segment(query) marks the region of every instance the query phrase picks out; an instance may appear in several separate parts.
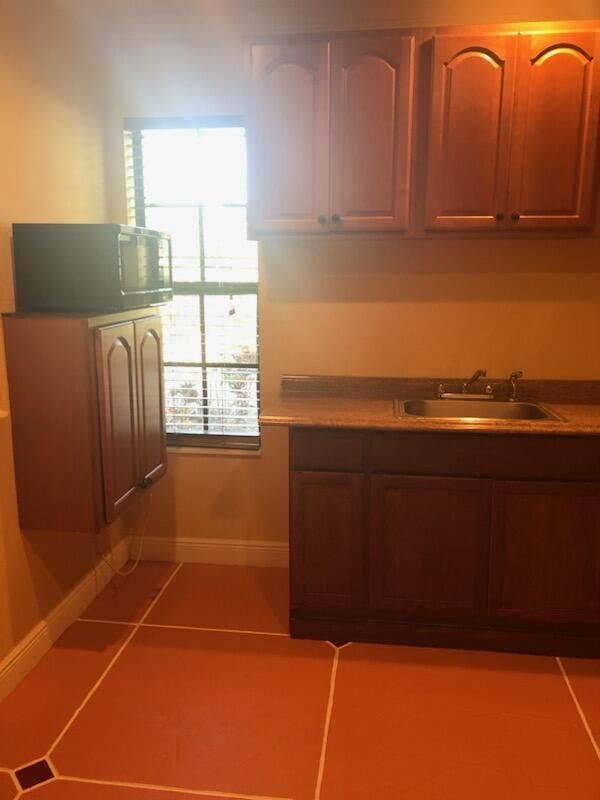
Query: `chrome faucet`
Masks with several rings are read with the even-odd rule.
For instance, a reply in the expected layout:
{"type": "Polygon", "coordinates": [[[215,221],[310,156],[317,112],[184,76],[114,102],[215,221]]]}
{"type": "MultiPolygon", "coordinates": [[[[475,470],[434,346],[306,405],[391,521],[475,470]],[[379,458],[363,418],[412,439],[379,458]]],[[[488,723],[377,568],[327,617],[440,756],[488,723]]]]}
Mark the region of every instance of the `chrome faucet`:
{"type": "Polygon", "coordinates": [[[480,377],[484,377],[488,374],[486,369],[477,369],[471,377],[462,384],[462,393],[467,393],[470,386],[476,382],[480,377]]]}
{"type": "Polygon", "coordinates": [[[520,371],[515,371],[510,374],[509,379],[511,386],[511,395],[509,398],[510,402],[517,402],[518,386],[518,380],[523,377],[523,372],[519,370],[520,371]]]}

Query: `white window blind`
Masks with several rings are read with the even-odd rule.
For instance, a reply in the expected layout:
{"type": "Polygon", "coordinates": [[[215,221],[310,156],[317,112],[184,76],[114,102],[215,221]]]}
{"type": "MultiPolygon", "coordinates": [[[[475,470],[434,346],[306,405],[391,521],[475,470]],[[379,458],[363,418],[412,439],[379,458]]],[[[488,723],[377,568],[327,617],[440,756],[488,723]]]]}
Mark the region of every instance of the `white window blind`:
{"type": "Polygon", "coordinates": [[[163,308],[165,379],[165,403],[168,438],[171,444],[258,447],[259,379],[257,317],[257,244],[246,239],[246,133],[238,120],[189,121],[130,120],[126,122],[125,139],[128,204],[131,224],[169,232],[172,238],[174,301],[163,308]]]}

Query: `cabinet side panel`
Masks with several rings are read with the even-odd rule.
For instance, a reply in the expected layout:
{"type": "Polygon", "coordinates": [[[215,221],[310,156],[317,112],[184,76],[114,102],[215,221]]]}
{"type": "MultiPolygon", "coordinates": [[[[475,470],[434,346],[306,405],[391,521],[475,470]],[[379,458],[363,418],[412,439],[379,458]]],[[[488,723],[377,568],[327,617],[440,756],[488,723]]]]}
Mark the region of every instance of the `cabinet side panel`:
{"type": "Polygon", "coordinates": [[[97,487],[98,477],[93,455],[99,447],[94,422],[96,410],[91,369],[89,332],[85,320],[60,318],[4,317],[4,326],[20,525],[26,530],[71,531],[92,532],[99,528],[97,487]]]}

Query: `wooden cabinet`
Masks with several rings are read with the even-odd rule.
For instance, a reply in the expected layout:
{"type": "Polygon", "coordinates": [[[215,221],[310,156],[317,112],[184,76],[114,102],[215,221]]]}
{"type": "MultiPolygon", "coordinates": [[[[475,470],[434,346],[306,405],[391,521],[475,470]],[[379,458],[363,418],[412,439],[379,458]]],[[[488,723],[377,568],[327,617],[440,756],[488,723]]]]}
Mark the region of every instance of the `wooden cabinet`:
{"type": "Polygon", "coordinates": [[[598,120],[600,109],[599,20],[534,29],[532,24],[453,29],[422,29],[340,33],[266,39],[250,46],[249,173],[249,228],[252,235],[359,232],[399,232],[417,237],[464,232],[475,234],[532,232],[598,234],[598,120]]]}
{"type": "Polygon", "coordinates": [[[292,428],[290,432],[290,565],[292,589],[291,634],[340,641],[358,640],[594,656],[600,656],[600,466],[597,437],[501,434],[397,432],[292,428]]]}
{"type": "Polygon", "coordinates": [[[595,185],[600,76],[594,59],[598,52],[598,34],[592,30],[581,32],[564,31],[545,34],[446,36],[435,37],[432,66],[433,74],[426,201],[426,228],[434,230],[583,230],[591,228],[595,185]]]}
{"type": "Polygon", "coordinates": [[[600,486],[591,484],[501,482],[494,484],[489,596],[489,615],[500,620],[520,620],[529,622],[586,623],[600,623],[600,486]]]}
{"type": "Polygon", "coordinates": [[[295,607],[311,606],[352,608],[360,606],[364,601],[364,584],[363,575],[365,566],[364,549],[364,481],[363,476],[332,472],[303,472],[293,475],[291,490],[292,498],[291,505],[293,536],[291,543],[291,558],[296,566],[292,573],[291,590],[291,604],[295,607]]]}
{"type": "Polygon", "coordinates": [[[330,209],[332,230],[357,231],[407,230],[409,224],[409,206],[411,182],[411,135],[413,122],[412,105],[415,42],[413,36],[385,35],[380,33],[359,35],[341,39],[332,45],[331,192],[330,209]]]}
{"type": "Polygon", "coordinates": [[[364,33],[331,39],[293,39],[251,46],[252,102],[249,131],[249,228],[255,233],[320,233],[348,231],[406,230],[409,223],[409,211],[414,53],[414,37],[409,35],[364,33]]]}
{"type": "Polygon", "coordinates": [[[435,38],[432,62],[432,92],[427,171],[426,226],[431,229],[493,229],[504,225],[508,179],[513,91],[515,76],[517,36],[511,34],[492,36],[443,36],[435,38]]]}
{"type": "Polygon", "coordinates": [[[488,559],[488,526],[490,482],[482,480],[375,475],[371,478],[369,554],[370,576],[370,605],[372,609],[395,610],[409,617],[448,618],[481,616],[485,613],[488,559]]]}
{"type": "Polygon", "coordinates": [[[513,131],[509,196],[506,208],[510,226],[516,229],[586,229],[592,226],[600,91],[600,70],[596,62],[600,51],[597,31],[529,35],[521,35],[513,131]]]}
{"type": "Polygon", "coordinates": [[[312,233],[326,230],[328,221],[329,187],[329,70],[330,44],[325,40],[282,40],[278,42],[253,45],[251,49],[252,105],[249,128],[249,228],[256,232],[285,232],[312,233]]]}
{"type": "Polygon", "coordinates": [[[151,483],[166,471],[166,457],[162,391],[161,329],[157,311],[146,310],[95,317],[17,314],[4,316],[4,326],[20,525],[25,530],[95,532],[111,521],[151,483]]]}

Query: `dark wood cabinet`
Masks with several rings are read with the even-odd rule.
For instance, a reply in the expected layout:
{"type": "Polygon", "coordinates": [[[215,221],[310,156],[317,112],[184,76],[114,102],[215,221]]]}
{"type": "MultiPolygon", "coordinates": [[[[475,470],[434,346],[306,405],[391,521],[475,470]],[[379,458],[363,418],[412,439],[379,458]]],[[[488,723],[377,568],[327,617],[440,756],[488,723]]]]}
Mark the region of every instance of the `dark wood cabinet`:
{"type": "Polygon", "coordinates": [[[332,49],[331,201],[330,206],[332,229],[340,231],[369,231],[406,230],[409,226],[409,206],[411,182],[411,154],[415,41],[413,36],[377,33],[349,36],[333,42],[332,49]]]}
{"type": "Polygon", "coordinates": [[[251,105],[249,131],[249,229],[254,233],[324,233],[348,231],[407,230],[409,222],[409,201],[411,178],[412,103],[415,55],[414,36],[394,32],[350,34],[331,38],[281,38],[251,45],[251,105]]]}
{"type": "Polygon", "coordinates": [[[252,99],[248,134],[249,228],[256,233],[317,233],[326,231],[328,223],[329,193],[329,116],[330,46],[328,40],[280,39],[276,42],[259,43],[251,46],[251,93],[252,99]]]}
{"type": "Polygon", "coordinates": [[[516,62],[517,35],[439,36],[434,39],[432,63],[432,89],[427,167],[426,228],[436,230],[490,230],[505,227],[511,132],[511,122],[516,62]]]}
{"type": "Polygon", "coordinates": [[[290,563],[292,590],[291,635],[331,639],[335,641],[358,640],[594,656],[600,656],[600,465],[598,438],[581,436],[406,432],[291,428],[290,433],[290,563]]]}
{"type": "Polygon", "coordinates": [[[586,623],[600,623],[600,486],[587,484],[501,482],[494,484],[489,593],[489,616],[501,620],[522,620],[527,622],[586,623]]]}
{"type": "Polygon", "coordinates": [[[107,522],[111,522],[134,493],[138,491],[138,438],[135,337],[133,322],[99,328],[95,331],[99,401],[99,414],[102,454],[105,514],[107,522]]]}
{"type": "Polygon", "coordinates": [[[594,186],[600,92],[600,71],[597,64],[599,35],[595,30],[546,34],[525,34],[520,36],[508,204],[509,224],[516,229],[589,229],[593,222],[594,186]]]}
{"type": "Polygon", "coordinates": [[[291,490],[291,524],[294,534],[291,544],[291,558],[297,568],[292,572],[291,589],[291,605],[299,609],[306,605],[326,607],[360,607],[364,601],[364,480],[362,475],[331,472],[304,472],[293,475],[291,490]]]}
{"type": "Polygon", "coordinates": [[[488,528],[490,482],[483,480],[374,475],[371,479],[370,506],[369,563],[370,571],[369,605],[374,610],[394,610],[410,617],[437,618],[476,617],[485,615],[489,541],[488,528]]]}
{"type": "Polygon", "coordinates": [[[72,315],[5,315],[4,327],[20,526],[25,530],[96,532],[116,518],[126,506],[144,491],[144,487],[166,471],[166,457],[162,389],[161,327],[157,310],[145,310],[92,317],[72,315]]]}
{"type": "Polygon", "coordinates": [[[249,169],[249,229],[254,236],[283,233],[395,232],[418,237],[465,232],[470,236],[527,232],[580,235],[600,232],[598,196],[598,121],[600,110],[599,21],[540,25],[536,31],[533,24],[347,32],[267,38],[250,46],[249,169]]]}

